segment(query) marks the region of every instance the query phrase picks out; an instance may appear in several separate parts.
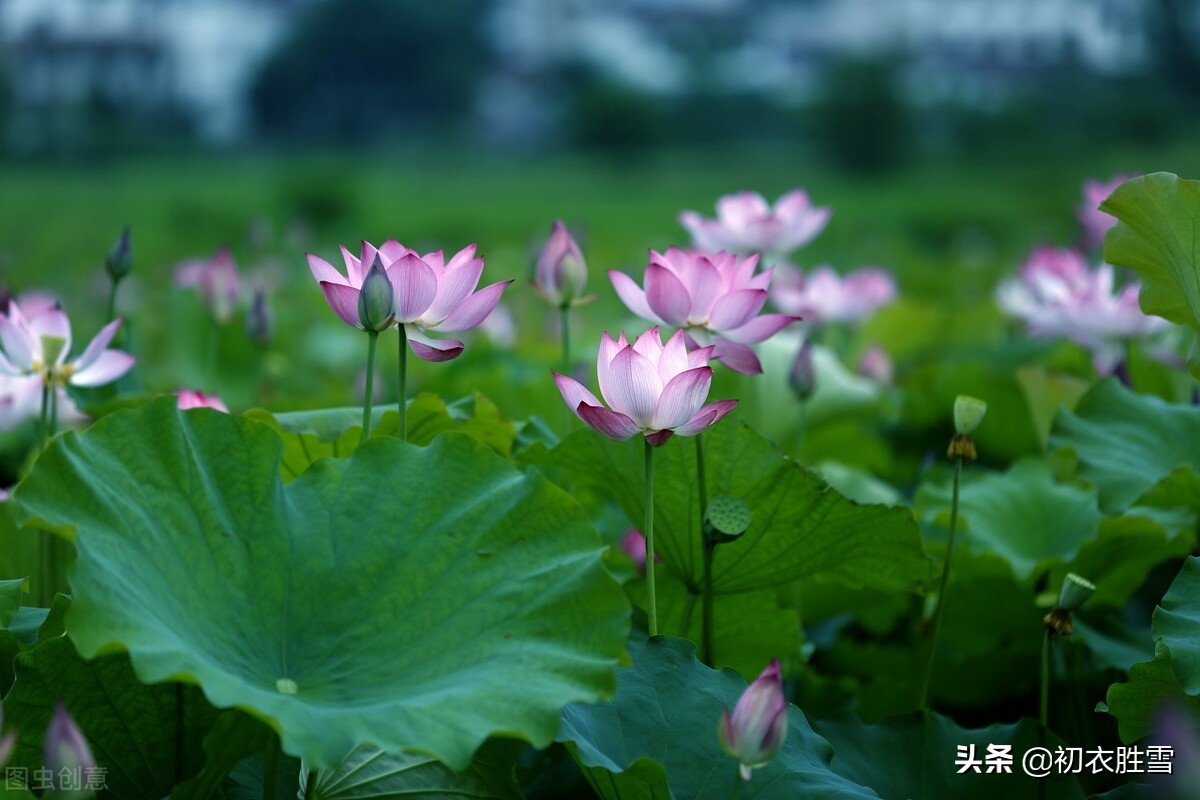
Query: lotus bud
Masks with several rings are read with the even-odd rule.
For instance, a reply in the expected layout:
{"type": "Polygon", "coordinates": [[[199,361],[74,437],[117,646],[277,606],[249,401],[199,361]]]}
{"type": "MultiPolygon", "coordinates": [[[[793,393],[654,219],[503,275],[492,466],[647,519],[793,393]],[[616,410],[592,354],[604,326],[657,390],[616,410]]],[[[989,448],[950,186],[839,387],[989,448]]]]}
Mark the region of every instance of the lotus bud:
{"type": "Polygon", "coordinates": [[[44,751],[44,765],[51,774],[54,790],[82,787],[86,782],[87,775],[95,769],[96,763],[88,742],[64,706],[60,704],[56,709],[45,738],[44,751]],[[74,782],[74,787],[67,787],[67,782],[74,782]]]}
{"type": "Polygon", "coordinates": [[[251,307],[246,319],[246,331],[248,339],[259,348],[266,348],[270,341],[273,327],[271,313],[267,303],[265,290],[256,288],[251,307]]]}
{"type": "Polygon", "coordinates": [[[535,289],[552,304],[566,308],[579,302],[586,284],[587,275],[585,262],[581,250],[561,220],[556,220],[553,225],[552,232],[537,260],[534,282],[535,289]]]}
{"type": "MultiPolygon", "coordinates": [[[[0,737],[0,769],[5,765],[10,757],[15,746],[16,739],[15,732],[11,732],[0,737]]],[[[3,731],[3,709],[0,705],[0,731],[3,731]]]]}
{"type": "Polygon", "coordinates": [[[120,236],[112,247],[105,260],[105,268],[114,283],[118,282],[131,272],[133,264],[133,256],[130,227],[126,225],[120,236]]]}
{"type": "Polygon", "coordinates": [[[377,253],[369,271],[363,282],[359,297],[358,307],[359,321],[363,328],[368,331],[380,332],[391,327],[394,321],[396,308],[395,291],[377,253]]]}
{"type": "Polygon", "coordinates": [[[793,391],[802,402],[807,400],[814,394],[816,387],[816,377],[813,362],[811,341],[806,339],[800,349],[792,365],[789,375],[789,383],[793,391]]]}
{"type": "Polygon", "coordinates": [[[739,761],[742,780],[750,781],[752,769],[763,766],[770,762],[782,747],[786,737],[788,723],[787,704],[783,694],[780,663],[776,658],[741,695],[731,716],[727,709],[723,712],[718,731],[720,745],[725,752],[739,761]]]}
{"type": "Polygon", "coordinates": [[[638,573],[644,573],[646,568],[647,552],[647,545],[644,535],[636,529],[630,529],[621,540],[620,545],[621,550],[633,561],[638,573]]]}
{"type": "Polygon", "coordinates": [[[977,398],[960,394],[955,400],[954,409],[954,418],[956,433],[962,435],[969,435],[977,429],[987,411],[987,403],[977,398]]]}
{"type": "Polygon", "coordinates": [[[878,345],[873,345],[863,352],[858,362],[857,367],[860,373],[886,386],[890,386],[894,379],[894,365],[888,353],[878,345]]]}

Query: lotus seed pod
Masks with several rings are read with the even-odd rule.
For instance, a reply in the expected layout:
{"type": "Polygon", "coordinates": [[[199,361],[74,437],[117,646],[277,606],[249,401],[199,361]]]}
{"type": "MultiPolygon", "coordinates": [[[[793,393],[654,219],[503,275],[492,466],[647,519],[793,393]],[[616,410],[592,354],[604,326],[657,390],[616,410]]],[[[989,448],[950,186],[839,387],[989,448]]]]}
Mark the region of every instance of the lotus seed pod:
{"type": "Polygon", "coordinates": [[[1068,611],[1074,611],[1080,608],[1096,591],[1096,586],[1086,579],[1074,573],[1068,573],[1064,579],[1058,602],[1058,606],[1068,611]]]}
{"type": "Polygon", "coordinates": [[[704,523],[704,532],[709,541],[720,543],[731,541],[745,532],[752,522],[752,514],[744,502],[731,496],[721,495],[712,499],[705,512],[704,523]]]}
{"type": "Polygon", "coordinates": [[[987,411],[987,402],[974,397],[961,395],[956,398],[954,406],[954,419],[956,434],[969,435],[977,429],[987,411]]]}

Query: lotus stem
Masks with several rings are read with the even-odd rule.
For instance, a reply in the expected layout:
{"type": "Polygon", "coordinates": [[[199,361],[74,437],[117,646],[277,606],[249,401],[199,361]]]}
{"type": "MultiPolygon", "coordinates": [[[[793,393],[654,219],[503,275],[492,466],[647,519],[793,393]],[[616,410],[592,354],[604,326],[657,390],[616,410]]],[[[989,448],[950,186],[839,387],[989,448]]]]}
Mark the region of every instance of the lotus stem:
{"type": "Polygon", "coordinates": [[[1044,633],[1042,646],[1041,657],[1040,693],[1039,702],[1039,720],[1044,730],[1048,726],[1049,696],[1052,667],[1052,648],[1051,633],[1048,628],[1044,633]]]}
{"type": "Polygon", "coordinates": [[[304,796],[305,800],[313,800],[316,795],[316,786],[318,778],[318,770],[311,770],[307,773],[307,777],[305,783],[305,791],[304,796]]]}
{"type": "Polygon", "coordinates": [[[263,794],[264,800],[273,800],[277,797],[278,775],[280,756],[280,739],[277,733],[272,732],[267,748],[263,787],[263,794]]]}
{"type": "Polygon", "coordinates": [[[702,659],[708,666],[713,666],[714,598],[712,568],[716,545],[705,535],[704,520],[707,507],[707,494],[705,464],[701,435],[694,436],[697,462],[699,513],[698,517],[701,542],[703,551],[702,620],[701,651],[702,659]]]}
{"type": "Polygon", "coordinates": [[[398,325],[399,337],[398,369],[399,373],[399,400],[398,404],[399,420],[399,436],[402,442],[408,442],[407,432],[407,333],[404,324],[398,325]]]}
{"type": "Polygon", "coordinates": [[[110,323],[115,319],[115,309],[116,297],[119,283],[119,279],[113,278],[110,283],[110,290],[108,298],[106,321],[110,323]]]}
{"type": "Polygon", "coordinates": [[[656,594],[655,587],[655,556],[653,527],[654,523],[653,462],[653,448],[648,440],[644,440],[645,462],[645,517],[644,532],[646,540],[646,564],[648,612],[648,623],[649,633],[652,637],[658,635],[656,594]]]}
{"type": "Polygon", "coordinates": [[[367,331],[369,342],[368,347],[367,368],[365,386],[365,394],[363,410],[363,419],[359,442],[360,446],[368,440],[370,433],[374,384],[375,360],[378,336],[378,331],[367,331]]]}
{"type": "MultiPolygon", "coordinates": [[[[175,686],[176,712],[176,732],[174,765],[175,771],[175,785],[182,783],[186,778],[185,759],[186,745],[185,684],[176,682],[175,686]]],[[[273,798],[274,794],[268,796],[273,798]]]]}
{"type": "Polygon", "coordinates": [[[936,656],[938,640],[944,611],[956,534],[961,476],[964,459],[960,456],[955,459],[953,482],[951,513],[947,546],[935,609],[929,651],[920,698],[920,708],[928,711],[928,696],[936,656]]]}
{"type": "Polygon", "coordinates": [[[561,332],[562,348],[562,363],[563,367],[562,374],[570,376],[571,372],[570,339],[569,311],[570,307],[567,305],[563,305],[560,309],[561,332]]]}
{"type": "Polygon", "coordinates": [[[736,800],[739,796],[742,782],[741,769],[739,764],[731,790],[730,796],[730,800],[736,800]]]}

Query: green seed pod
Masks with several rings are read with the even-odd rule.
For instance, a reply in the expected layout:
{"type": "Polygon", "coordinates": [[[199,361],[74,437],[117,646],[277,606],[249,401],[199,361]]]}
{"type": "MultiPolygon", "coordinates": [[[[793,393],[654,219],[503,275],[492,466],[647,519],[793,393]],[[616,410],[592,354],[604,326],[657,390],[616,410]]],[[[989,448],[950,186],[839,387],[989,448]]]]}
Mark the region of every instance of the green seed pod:
{"type": "Polygon", "coordinates": [[[987,411],[987,402],[974,397],[961,395],[956,398],[954,406],[954,419],[956,434],[969,435],[978,427],[987,411]]]}
{"type": "Polygon", "coordinates": [[[706,510],[704,520],[704,532],[709,541],[715,543],[725,543],[735,540],[749,528],[752,520],[752,514],[744,502],[731,496],[722,495],[712,498],[706,510]]]}

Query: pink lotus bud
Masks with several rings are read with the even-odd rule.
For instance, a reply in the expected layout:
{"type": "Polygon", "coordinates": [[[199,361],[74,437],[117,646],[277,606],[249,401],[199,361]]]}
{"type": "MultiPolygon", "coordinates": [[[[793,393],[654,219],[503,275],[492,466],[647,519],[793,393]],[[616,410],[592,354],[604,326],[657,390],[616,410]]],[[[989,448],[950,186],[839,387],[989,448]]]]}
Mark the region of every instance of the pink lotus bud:
{"type": "Polygon", "coordinates": [[[812,349],[811,340],[806,338],[798,352],[789,373],[789,385],[800,401],[805,401],[813,395],[816,389],[816,378],[812,355],[812,349]]]}
{"type": "Polygon", "coordinates": [[[207,395],[203,392],[183,389],[179,392],[177,406],[181,411],[196,408],[211,408],[224,413],[228,413],[228,409],[221,399],[215,394],[207,395]]]}
{"type": "Polygon", "coordinates": [[[1099,247],[1103,242],[1107,231],[1117,223],[1116,218],[1098,208],[1118,187],[1134,176],[1128,175],[1118,175],[1107,181],[1088,180],[1083,183],[1083,201],[1077,210],[1077,217],[1083,230],[1083,243],[1086,248],[1099,247]]]}
{"type": "Polygon", "coordinates": [[[222,246],[212,258],[186,262],[176,267],[175,280],[180,287],[195,288],[200,292],[203,303],[218,323],[224,324],[230,320],[238,303],[240,278],[234,259],[228,247],[222,246]]]}
{"type": "Polygon", "coordinates": [[[56,709],[45,738],[44,751],[44,764],[50,775],[53,788],[60,791],[79,788],[86,784],[87,775],[96,768],[96,763],[88,742],[64,706],[60,704],[56,709]]]}
{"type": "Polygon", "coordinates": [[[776,658],[743,693],[736,704],[732,716],[725,709],[718,730],[720,744],[725,753],[739,760],[741,777],[748,782],[751,777],[751,770],[768,764],[782,747],[786,737],[788,723],[787,704],[783,694],[780,663],[776,658]]]}
{"type": "MultiPolygon", "coordinates": [[[[5,735],[0,736],[0,769],[5,765],[10,757],[15,746],[16,738],[15,732],[11,731],[5,735]]],[[[0,704],[0,732],[3,732],[3,708],[0,704]]]]}
{"type": "Polygon", "coordinates": [[[359,325],[367,331],[380,332],[391,327],[395,320],[395,293],[391,282],[377,253],[364,279],[358,297],[358,313],[359,325]]]}
{"type": "Polygon", "coordinates": [[[552,304],[559,307],[566,307],[576,304],[580,299],[586,284],[587,275],[585,262],[579,247],[561,220],[555,220],[551,234],[537,260],[533,284],[535,289],[552,304]]]}
{"type": "Polygon", "coordinates": [[[133,265],[133,253],[131,241],[131,230],[127,224],[105,259],[105,267],[112,281],[118,282],[129,274],[133,265]]]}
{"type": "Polygon", "coordinates": [[[857,368],[860,373],[886,386],[890,386],[894,379],[894,365],[886,350],[878,345],[872,345],[863,352],[858,362],[857,368]]]}
{"type": "Polygon", "coordinates": [[[246,319],[246,333],[248,338],[252,343],[261,348],[267,347],[270,342],[273,330],[273,322],[271,312],[267,302],[266,291],[260,288],[255,290],[250,310],[246,319]]]}
{"type": "Polygon", "coordinates": [[[738,403],[734,399],[705,404],[712,378],[712,370],[707,364],[713,350],[711,346],[687,352],[683,331],[677,331],[664,347],[657,326],[645,331],[631,346],[622,333],[616,342],[605,332],[602,337],[597,366],[599,386],[608,408],[579,382],[554,372],[555,381],[568,407],[586,424],[610,438],[622,441],[642,432],[652,446],[661,446],[675,433],[686,436],[695,435],[716,423],[738,403]]]}
{"type": "MultiPolygon", "coordinates": [[[[647,550],[646,538],[638,529],[630,529],[622,539],[620,543],[620,548],[633,562],[639,574],[646,572],[647,550]]],[[[654,563],[661,563],[661,558],[656,554],[654,563]]]]}

